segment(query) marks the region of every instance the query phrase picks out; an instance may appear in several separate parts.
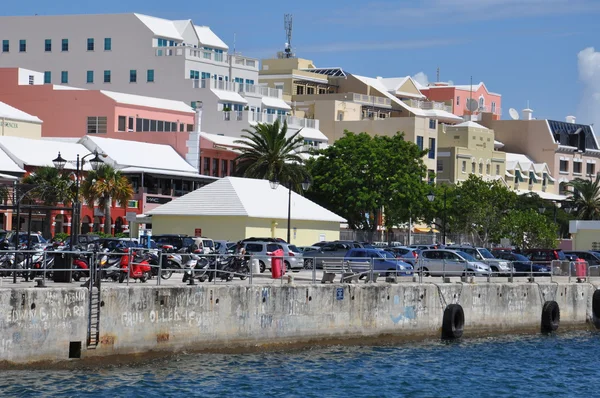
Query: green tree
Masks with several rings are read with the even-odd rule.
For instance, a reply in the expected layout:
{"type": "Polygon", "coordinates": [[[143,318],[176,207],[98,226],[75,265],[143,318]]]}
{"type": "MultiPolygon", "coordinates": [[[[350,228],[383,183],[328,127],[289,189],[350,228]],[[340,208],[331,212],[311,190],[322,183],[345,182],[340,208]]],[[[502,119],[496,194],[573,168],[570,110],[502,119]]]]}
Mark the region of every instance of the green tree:
{"type": "Polygon", "coordinates": [[[596,176],[595,180],[590,180],[578,178],[571,181],[566,185],[573,188],[573,192],[569,198],[575,210],[575,215],[577,219],[586,220],[596,220],[600,219],[600,174],[596,176]]]}
{"type": "Polygon", "coordinates": [[[308,160],[307,165],[313,179],[313,184],[306,195],[314,201],[347,219],[350,228],[365,231],[374,236],[380,214],[385,214],[384,225],[388,228],[408,220],[411,214],[415,218],[421,217],[423,209],[422,205],[427,187],[425,180],[426,170],[422,158],[426,153],[418,148],[414,143],[406,142],[402,134],[397,134],[393,137],[383,136],[373,137],[366,133],[357,134],[346,131],[344,136],[326,149],[319,151],[319,156],[308,160]]]}
{"type": "Polygon", "coordinates": [[[509,211],[503,218],[498,227],[498,236],[510,239],[512,244],[523,249],[545,247],[556,248],[556,239],[557,233],[556,226],[536,210],[529,209],[527,210],[517,210],[509,211]]]}
{"type": "MultiPolygon", "coordinates": [[[[75,198],[74,186],[74,182],[69,176],[68,172],[61,171],[53,167],[41,167],[22,178],[22,183],[35,186],[29,192],[24,200],[36,201],[45,206],[68,205],[75,198]]],[[[46,238],[51,236],[52,210],[45,210],[45,222],[43,226],[43,234],[46,238]]]]}
{"type": "Polygon", "coordinates": [[[496,234],[503,217],[512,209],[518,196],[499,181],[486,181],[474,175],[470,175],[467,180],[458,185],[455,192],[457,199],[450,211],[453,219],[455,228],[461,232],[471,235],[474,241],[478,240],[481,244],[486,245],[499,239],[496,234]]]}
{"type": "Polygon", "coordinates": [[[260,123],[252,127],[253,131],[245,129],[241,139],[234,142],[243,146],[239,149],[241,153],[236,158],[235,175],[250,178],[274,180],[275,179],[284,184],[291,184],[294,190],[301,192],[300,185],[309,175],[304,164],[304,160],[301,155],[308,152],[303,149],[304,139],[299,135],[300,130],[287,138],[287,121],[282,126],[277,118],[273,124],[264,124],[260,123]]]}
{"type": "Polygon", "coordinates": [[[104,232],[111,235],[111,211],[112,201],[116,199],[124,208],[128,201],[132,199],[134,193],[133,188],[130,182],[121,172],[106,164],[101,164],[97,170],[90,170],[81,185],[82,195],[87,202],[89,207],[93,209],[96,202],[98,203],[98,208],[104,212],[104,232]]]}

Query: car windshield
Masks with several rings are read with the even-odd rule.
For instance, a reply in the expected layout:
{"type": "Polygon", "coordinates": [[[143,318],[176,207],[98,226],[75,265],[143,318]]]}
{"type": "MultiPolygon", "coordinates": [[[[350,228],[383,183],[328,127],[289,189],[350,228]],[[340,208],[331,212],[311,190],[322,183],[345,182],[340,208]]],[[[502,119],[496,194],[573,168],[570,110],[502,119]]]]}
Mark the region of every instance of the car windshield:
{"type": "Polygon", "coordinates": [[[514,262],[515,261],[524,261],[528,262],[530,260],[527,257],[521,254],[519,254],[513,253],[514,262]]]}
{"type": "Polygon", "coordinates": [[[301,251],[294,245],[288,245],[289,251],[297,253],[301,251]]]}
{"type": "Polygon", "coordinates": [[[204,246],[212,248],[213,246],[213,241],[209,240],[204,240],[202,241],[203,245],[204,246]]]}
{"type": "Polygon", "coordinates": [[[474,257],[469,254],[465,252],[459,251],[457,251],[457,255],[458,254],[464,259],[470,262],[475,262],[477,261],[474,257]]]}
{"type": "Polygon", "coordinates": [[[391,253],[387,251],[382,251],[384,250],[378,252],[382,255],[382,257],[386,258],[390,258],[395,259],[395,256],[391,253]]]}
{"type": "Polygon", "coordinates": [[[486,249],[479,249],[480,254],[486,259],[493,259],[495,258],[491,252],[486,249]]]}
{"type": "Polygon", "coordinates": [[[216,250],[220,250],[222,246],[223,245],[219,242],[215,242],[215,248],[216,250]]]}

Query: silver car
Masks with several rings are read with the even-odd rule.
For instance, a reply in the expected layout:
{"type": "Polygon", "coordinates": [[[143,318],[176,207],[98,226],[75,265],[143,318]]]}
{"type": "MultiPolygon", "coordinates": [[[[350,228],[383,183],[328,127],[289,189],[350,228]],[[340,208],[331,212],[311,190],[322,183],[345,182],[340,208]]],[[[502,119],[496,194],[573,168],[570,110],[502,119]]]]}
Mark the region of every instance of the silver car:
{"type": "Polygon", "coordinates": [[[473,257],[478,261],[487,264],[490,268],[491,272],[498,275],[509,275],[514,271],[510,263],[503,259],[496,258],[488,249],[480,247],[464,246],[457,246],[451,248],[452,250],[465,252],[473,257]]]}
{"type": "Polygon", "coordinates": [[[253,256],[258,259],[261,273],[268,269],[271,269],[271,260],[273,256],[269,255],[279,249],[283,250],[284,254],[284,262],[287,269],[297,272],[304,267],[302,253],[293,245],[289,245],[282,242],[272,242],[250,241],[248,242],[243,242],[243,244],[247,254],[253,256]]]}
{"type": "Polygon", "coordinates": [[[470,255],[464,252],[444,249],[438,249],[434,250],[422,250],[416,267],[418,271],[423,273],[424,276],[435,275],[461,276],[462,275],[489,276],[490,270],[488,265],[478,261],[470,255]]]}

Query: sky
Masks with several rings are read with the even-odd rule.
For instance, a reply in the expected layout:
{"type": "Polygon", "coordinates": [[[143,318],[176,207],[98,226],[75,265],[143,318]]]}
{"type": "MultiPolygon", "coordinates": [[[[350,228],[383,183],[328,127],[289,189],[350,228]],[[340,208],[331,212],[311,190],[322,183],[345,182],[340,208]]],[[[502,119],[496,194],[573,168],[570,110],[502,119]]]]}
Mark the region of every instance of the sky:
{"type": "Polygon", "coordinates": [[[0,10],[1,15],[105,13],[136,12],[169,19],[191,19],[196,25],[207,25],[232,48],[241,53],[251,57],[268,58],[283,50],[286,40],[282,17],[287,13],[294,15],[292,46],[297,56],[313,60],[317,67],[341,67],[348,72],[373,77],[415,76],[421,81],[436,81],[438,67],[441,81],[451,81],[458,84],[483,81],[490,91],[502,94],[503,118],[508,118],[508,108],[516,108],[519,112],[529,104],[535,118],[561,120],[570,115],[576,116],[578,123],[596,123],[596,130],[600,130],[600,0],[330,0],[326,2],[311,0],[295,2],[268,0],[255,1],[231,0],[224,3],[144,0],[106,0],[99,2],[31,0],[27,2],[6,2],[0,10]]]}

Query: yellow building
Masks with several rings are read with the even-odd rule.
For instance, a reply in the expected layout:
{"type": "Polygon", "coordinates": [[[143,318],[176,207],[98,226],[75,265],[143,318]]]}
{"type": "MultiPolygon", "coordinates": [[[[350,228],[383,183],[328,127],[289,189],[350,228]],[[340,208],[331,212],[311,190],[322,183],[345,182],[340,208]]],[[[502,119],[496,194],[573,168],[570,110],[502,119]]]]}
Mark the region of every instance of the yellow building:
{"type": "Polygon", "coordinates": [[[572,241],[572,250],[582,250],[587,251],[589,250],[600,251],[600,221],[571,220],[569,223],[569,231],[572,241]]]}
{"type": "Polygon", "coordinates": [[[459,183],[468,179],[469,175],[473,174],[485,180],[504,180],[506,169],[506,154],[496,149],[502,145],[494,140],[494,131],[471,121],[452,126],[445,126],[439,137],[437,167],[437,182],[459,183]]]}
{"type": "MultiPolygon", "coordinates": [[[[250,237],[270,237],[287,239],[287,223],[289,190],[280,184],[275,190],[270,187],[269,181],[234,177],[226,177],[150,211],[148,215],[152,217],[152,234],[168,234],[172,233],[205,236],[214,239],[235,241],[250,237]]],[[[291,192],[291,209],[290,243],[301,246],[311,245],[316,242],[337,240],[340,236],[340,224],[346,220],[302,196],[291,192]]]]}
{"type": "Polygon", "coordinates": [[[17,137],[37,139],[41,138],[42,132],[42,120],[35,116],[30,115],[5,103],[0,102],[0,136],[13,136],[17,137]]]}
{"type": "Polygon", "coordinates": [[[506,153],[506,182],[509,187],[520,195],[534,193],[544,199],[550,200],[561,201],[566,200],[567,197],[558,193],[558,185],[555,178],[552,177],[550,167],[545,163],[536,163],[526,155],[513,153],[506,153]]]}

